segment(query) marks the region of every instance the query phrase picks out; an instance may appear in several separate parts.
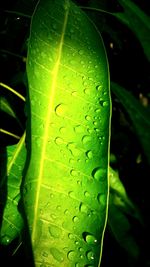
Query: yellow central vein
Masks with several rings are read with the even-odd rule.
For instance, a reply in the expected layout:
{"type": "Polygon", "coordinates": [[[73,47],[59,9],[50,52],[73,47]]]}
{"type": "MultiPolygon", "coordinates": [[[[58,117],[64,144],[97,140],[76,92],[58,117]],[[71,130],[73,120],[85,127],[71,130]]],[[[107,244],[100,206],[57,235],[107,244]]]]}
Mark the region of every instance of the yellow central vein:
{"type": "Polygon", "coordinates": [[[34,242],[35,240],[36,230],[38,214],[38,209],[40,193],[40,189],[42,182],[42,177],[43,173],[44,165],[45,154],[48,137],[48,133],[50,118],[51,113],[52,115],[52,109],[55,92],[57,82],[57,78],[60,62],[63,44],[64,42],[64,37],[67,24],[69,10],[67,9],[65,14],[64,21],[62,29],[62,33],[60,41],[60,44],[58,48],[58,56],[57,60],[53,69],[53,81],[51,91],[50,103],[48,108],[46,120],[45,125],[45,129],[43,145],[42,149],[41,158],[39,169],[39,173],[37,185],[37,192],[35,202],[34,215],[33,219],[32,236],[32,241],[34,242]]]}

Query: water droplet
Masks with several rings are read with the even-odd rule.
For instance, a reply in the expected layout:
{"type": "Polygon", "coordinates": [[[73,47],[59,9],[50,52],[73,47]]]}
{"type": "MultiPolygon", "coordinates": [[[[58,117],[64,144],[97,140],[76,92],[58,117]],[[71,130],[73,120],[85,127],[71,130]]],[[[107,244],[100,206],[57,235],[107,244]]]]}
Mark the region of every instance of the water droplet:
{"type": "Polygon", "coordinates": [[[80,267],[79,263],[75,263],[75,267],[80,267]]]}
{"type": "Polygon", "coordinates": [[[75,193],[73,191],[69,191],[68,194],[69,197],[74,198],[75,198],[75,193]]]}
{"type": "Polygon", "coordinates": [[[59,250],[53,247],[52,248],[51,246],[50,251],[52,255],[58,262],[62,262],[64,260],[63,255],[59,250]]]}
{"type": "Polygon", "coordinates": [[[5,245],[7,245],[11,242],[11,238],[7,235],[5,235],[0,238],[1,239],[1,243],[5,245]]]}
{"type": "Polygon", "coordinates": [[[54,214],[49,215],[51,216],[52,220],[56,220],[57,218],[58,217],[54,214]]]}
{"type": "Polygon", "coordinates": [[[83,55],[84,54],[84,50],[79,50],[79,55],[83,55]]]}
{"type": "Polygon", "coordinates": [[[51,192],[50,197],[51,198],[55,197],[54,196],[51,192]]]}
{"type": "Polygon", "coordinates": [[[80,247],[77,249],[81,252],[83,252],[85,250],[81,247],[80,247]]]}
{"type": "Polygon", "coordinates": [[[58,105],[57,105],[55,109],[55,111],[56,115],[60,116],[64,116],[64,115],[66,111],[66,105],[62,103],[58,105]]]}
{"type": "Polygon", "coordinates": [[[100,113],[100,109],[99,108],[95,110],[96,113],[100,113]]]}
{"type": "Polygon", "coordinates": [[[96,90],[99,91],[103,88],[101,87],[103,86],[99,85],[97,87],[96,85],[96,90]]]}
{"type": "Polygon", "coordinates": [[[107,197],[106,194],[101,194],[99,193],[97,197],[98,201],[100,205],[105,206],[107,201],[107,197]]]}
{"type": "Polygon", "coordinates": [[[82,125],[78,125],[74,127],[74,131],[77,133],[82,133],[84,131],[84,127],[82,125]]]}
{"type": "Polygon", "coordinates": [[[70,151],[73,156],[79,156],[80,152],[76,147],[74,143],[72,142],[68,144],[67,147],[70,151]]]}
{"type": "Polygon", "coordinates": [[[74,261],[75,257],[75,251],[72,250],[68,252],[67,256],[69,260],[74,261]]]}
{"type": "Polygon", "coordinates": [[[55,208],[58,210],[62,209],[61,208],[61,206],[59,205],[55,208]]]}
{"type": "Polygon", "coordinates": [[[82,139],[82,141],[84,145],[91,141],[91,136],[88,135],[84,135],[82,139]]]}
{"type": "Polygon", "coordinates": [[[90,159],[94,158],[93,157],[93,154],[91,150],[89,150],[86,152],[86,156],[90,159]]]}
{"type": "Polygon", "coordinates": [[[73,96],[77,96],[77,91],[72,91],[71,95],[73,96]]]}
{"type": "Polygon", "coordinates": [[[109,102],[108,101],[104,101],[103,103],[103,107],[105,107],[109,105],[109,102]]]}
{"type": "Polygon", "coordinates": [[[68,215],[69,214],[69,210],[67,208],[64,212],[65,215],[68,215]]]}
{"type": "Polygon", "coordinates": [[[85,197],[90,197],[90,193],[87,191],[84,192],[85,197]]]}
{"type": "Polygon", "coordinates": [[[77,183],[79,186],[82,186],[82,181],[80,180],[78,180],[77,183]]]}
{"type": "Polygon", "coordinates": [[[98,124],[97,120],[96,122],[95,120],[93,123],[94,126],[97,126],[98,124]]]}
{"type": "Polygon", "coordinates": [[[49,232],[52,237],[56,238],[60,238],[62,230],[61,232],[61,229],[57,226],[55,225],[51,225],[49,228],[49,232]]]}
{"type": "Polygon", "coordinates": [[[88,260],[91,260],[89,261],[94,260],[95,256],[94,258],[94,253],[90,250],[91,251],[87,251],[86,255],[88,260]]]}
{"type": "Polygon", "coordinates": [[[81,202],[79,206],[79,211],[84,213],[88,213],[88,209],[89,210],[87,206],[83,203],[81,202]]]}
{"type": "Polygon", "coordinates": [[[61,127],[59,130],[60,133],[63,134],[66,132],[66,128],[65,127],[61,127]]]}
{"type": "Polygon", "coordinates": [[[75,215],[72,219],[73,222],[75,223],[79,221],[78,217],[76,216],[75,215]]]}
{"type": "Polygon", "coordinates": [[[73,168],[70,172],[71,175],[73,176],[77,176],[78,174],[79,173],[75,170],[73,168]]]}
{"type": "Polygon", "coordinates": [[[90,90],[86,88],[85,88],[83,92],[88,95],[90,94],[90,90]]]}
{"type": "Polygon", "coordinates": [[[83,240],[84,238],[85,242],[87,242],[87,243],[92,245],[93,244],[97,244],[97,240],[94,235],[91,234],[87,232],[83,232],[82,237],[83,235],[83,240]]]}
{"type": "Polygon", "coordinates": [[[75,238],[75,236],[71,233],[68,234],[69,239],[74,240],[75,238]]]}
{"type": "Polygon", "coordinates": [[[61,137],[57,137],[55,138],[55,142],[58,146],[59,145],[63,144],[63,139],[61,137]]]}
{"type": "Polygon", "coordinates": [[[95,168],[92,172],[93,179],[94,178],[97,180],[105,180],[106,176],[106,170],[99,167],[95,168]]]}
{"type": "Polygon", "coordinates": [[[86,115],[85,118],[88,122],[89,121],[91,120],[91,117],[88,115],[86,115]]]}

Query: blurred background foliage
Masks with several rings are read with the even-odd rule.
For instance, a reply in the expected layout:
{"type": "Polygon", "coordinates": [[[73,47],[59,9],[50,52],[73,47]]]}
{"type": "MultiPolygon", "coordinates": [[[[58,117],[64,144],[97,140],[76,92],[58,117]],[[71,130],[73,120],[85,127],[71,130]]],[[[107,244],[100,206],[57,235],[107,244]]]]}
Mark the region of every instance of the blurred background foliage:
{"type": "MultiPolygon", "coordinates": [[[[110,85],[112,101],[111,139],[110,146],[110,165],[116,173],[110,172],[115,179],[116,183],[122,186],[124,191],[118,190],[112,181],[110,193],[110,207],[108,223],[105,235],[102,262],[101,267],[123,267],[127,266],[132,267],[150,267],[150,261],[149,249],[150,227],[149,209],[150,203],[149,183],[150,175],[149,169],[150,165],[150,108],[149,104],[150,98],[150,3],[146,0],[141,1],[139,0],[75,0],[76,4],[82,7],[101,33],[107,53],[110,71],[110,85]]],[[[25,127],[26,119],[23,102],[12,93],[4,88],[3,84],[10,86],[26,98],[26,88],[27,84],[26,71],[26,61],[29,31],[31,19],[37,0],[2,0],[0,10],[0,99],[1,103],[0,116],[0,127],[19,136],[23,134],[25,127]]],[[[7,248],[1,246],[0,251],[0,260],[3,259],[9,263],[18,266],[26,266],[26,262],[24,258],[24,249],[21,244],[17,250],[18,243],[18,239],[12,242],[7,248]]],[[[7,146],[15,144],[19,141],[13,137],[9,136],[4,133],[0,133],[0,141],[1,151],[7,146]]]]}

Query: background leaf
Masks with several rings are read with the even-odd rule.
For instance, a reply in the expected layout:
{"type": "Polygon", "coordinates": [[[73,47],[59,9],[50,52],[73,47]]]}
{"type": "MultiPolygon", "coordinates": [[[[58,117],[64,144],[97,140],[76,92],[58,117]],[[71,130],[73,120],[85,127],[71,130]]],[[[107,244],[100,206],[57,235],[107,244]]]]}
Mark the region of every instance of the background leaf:
{"type": "Polygon", "coordinates": [[[4,245],[7,245],[19,235],[21,234],[21,232],[23,225],[23,220],[21,215],[18,209],[18,205],[20,198],[20,187],[22,180],[22,173],[25,161],[26,155],[25,142],[25,132],[24,134],[16,145],[8,146],[7,149],[7,156],[8,160],[7,165],[7,173],[3,174],[0,190],[5,182],[7,182],[7,197],[6,202],[3,213],[3,218],[1,227],[0,232],[0,243],[4,245]],[[6,178],[7,175],[7,180],[6,178]]]}
{"type": "Polygon", "coordinates": [[[134,33],[140,42],[143,48],[143,50],[148,60],[150,61],[150,17],[137,6],[133,1],[129,0],[118,0],[118,1],[123,7],[125,12],[113,14],[118,18],[130,28],[134,33]]]}
{"type": "Polygon", "coordinates": [[[31,158],[23,186],[24,190],[24,204],[29,226],[34,257],[36,267],[40,264],[52,264],[56,266],[65,266],[78,264],[86,266],[90,264],[97,266],[101,260],[103,240],[107,217],[108,201],[108,183],[107,179],[108,171],[109,137],[110,111],[109,78],[107,58],[101,37],[96,28],[82,11],[70,1],[39,1],[32,20],[27,61],[27,72],[29,87],[29,96],[31,107],[31,123],[28,117],[27,139],[30,147],[29,137],[31,134],[31,158]]]}
{"type": "Polygon", "coordinates": [[[145,107],[129,92],[122,87],[117,84],[113,82],[111,82],[111,88],[113,92],[117,97],[129,115],[135,128],[136,132],[136,133],[143,148],[143,152],[144,152],[147,158],[147,160],[150,164],[150,145],[149,147],[150,141],[150,111],[149,107],[145,107]]]}

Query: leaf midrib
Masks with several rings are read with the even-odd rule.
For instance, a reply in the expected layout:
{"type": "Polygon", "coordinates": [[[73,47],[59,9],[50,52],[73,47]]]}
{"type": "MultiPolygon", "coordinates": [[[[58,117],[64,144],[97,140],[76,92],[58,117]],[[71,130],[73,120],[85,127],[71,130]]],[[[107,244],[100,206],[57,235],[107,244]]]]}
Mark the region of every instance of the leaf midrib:
{"type": "Polygon", "coordinates": [[[40,194],[40,190],[42,182],[43,173],[45,156],[46,148],[48,137],[49,128],[51,113],[52,115],[53,99],[54,101],[55,92],[57,81],[57,74],[58,74],[61,57],[64,40],[65,32],[67,24],[68,19],[69,9],[67,9],[64,18],[64,22],[62,28],[62,32],[58,49],[58,56],[57,60],[53,69],[53,76],[52,85],[50,93],[50,98],[49,96],[50,101],[47,113],[45,124],[44,139],[42,148],[40,164],[39,169],[39,175],[37,181],[37,188],[35,202],[34,214],[33,218],[32,229],[32,242],[36,241],[35,240],[36,232],[36,228],[38,216],[38,210],[40,194]]]}

